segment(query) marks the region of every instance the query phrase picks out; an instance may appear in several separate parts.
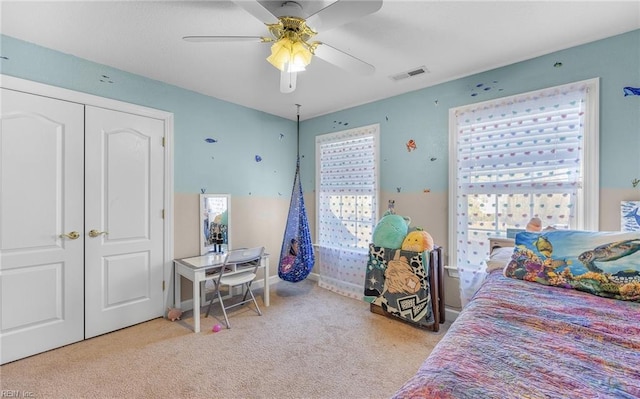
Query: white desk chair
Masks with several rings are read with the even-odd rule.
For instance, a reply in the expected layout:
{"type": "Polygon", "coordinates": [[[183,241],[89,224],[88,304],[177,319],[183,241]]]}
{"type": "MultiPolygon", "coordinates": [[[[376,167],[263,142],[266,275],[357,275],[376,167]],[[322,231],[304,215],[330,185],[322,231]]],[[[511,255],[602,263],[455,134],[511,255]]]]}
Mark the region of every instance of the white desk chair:
{"type": "MultiPolygon", "coordinates": [[[[216,278],[212,279],[214,286],[214,291],[217,295],[217,297],[222,308],[227,328],[231,328],[227,315],[226,310],[244,304],[253,300],[257,312],[260,316],[262,315],[254,295],[250,287],[257,274],[257,270],[260,266],[260,262],[264,252],[264,247],[256,247],[242,249],[232,250],[228,252],[225,258],[224,266],[219,269],[216,278]],[[229,286],[229,293],[233,296],[233,288],[239,286],[243,286],[244,296],[242,301],[229,306],[225,306],[223,300],[220,290],[221,286],[229,286]],[[246,298],[248,294],[251,298],[246,298]]],[[[212,295],[205,317],[208,317],[214,300],[216,296],[212,295]]]]}

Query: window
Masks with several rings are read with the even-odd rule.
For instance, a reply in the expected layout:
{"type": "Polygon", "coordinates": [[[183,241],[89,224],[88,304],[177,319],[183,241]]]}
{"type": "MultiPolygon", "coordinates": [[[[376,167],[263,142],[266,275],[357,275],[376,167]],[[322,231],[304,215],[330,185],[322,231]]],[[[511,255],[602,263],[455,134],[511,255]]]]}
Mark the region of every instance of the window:
{"type": "Polygon", "coordinates": [[[320,285],[350,297],[361,298],[364,284],[367,257],[362,255],[367,253],[377,219],[378,167],[378,157],[379,126],[377,124],[316,137],[316,190],[317,240],[319,252],[320,278],[320,285]]]}
{"type": "Polygon", "coordinates": [[[450,140],[451,156],[449,185],[450,198],[449,245],[459,268],[479,266],[488,254],[488,236],[503,235],[507,229],[524,229],[531,217],[539,217],[545,226],[561,228],[598,230],[598,80],[594,79],[462,107],[450,110],[450,140]]]}

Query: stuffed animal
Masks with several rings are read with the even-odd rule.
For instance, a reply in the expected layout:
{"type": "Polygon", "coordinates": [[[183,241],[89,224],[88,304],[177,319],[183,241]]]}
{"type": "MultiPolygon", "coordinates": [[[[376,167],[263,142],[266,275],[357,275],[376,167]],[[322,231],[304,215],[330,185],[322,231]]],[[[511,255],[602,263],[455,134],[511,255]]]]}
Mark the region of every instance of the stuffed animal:
{"type": "Polygon", "coordinates": [[[167,319],[169,319],[171,321],[180,320],[182,313],[183,313],[181,309],[175,308],[168,308],[167,319]]]}
{"type": "Polygon", "coordinates": [[[432,250],[434,247],[434,241],[431,235],[426,231],[420,228],[416,228],[415,230],[409,232],[405,238],[402,244],[402,250],[417,252],[422,252],[426,250],[432,250]]]}
{"type": "Polygon", "coordinates": [[[410,223],[410,218],[394,214],[388,210],[374,228],[373,235],[373,243],[375,246],[395,249],[400,249],[403,241],[408,231],[408,227],[410,223]]]}
{"type": "Polygon", "coordinates": [[[536,217],[530,219],[530,220],[526,226],[526,231],[529,232],[540,232],[542,229],[542,222],[540,218],[536,217]]]}

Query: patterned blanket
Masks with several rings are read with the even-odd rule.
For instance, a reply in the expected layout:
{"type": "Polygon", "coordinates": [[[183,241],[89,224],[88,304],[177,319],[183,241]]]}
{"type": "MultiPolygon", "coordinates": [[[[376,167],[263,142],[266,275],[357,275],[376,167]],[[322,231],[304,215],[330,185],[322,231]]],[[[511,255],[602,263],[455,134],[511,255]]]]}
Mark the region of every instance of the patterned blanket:
{"type": "Polygon", "coordinates": [[[434,315],[432,310],[431,291],[428,272],[429,252],[416,252],[378,247],[370,243],[369,252],[369,259],[367,263],[366,277],[364,293],[364,300],[380,307],[387,313],[415,324],[426,326],[433,325],[435,321],[434,315]]]}
{"type": "Polygon", "coordinates": [[[504,277],[498,270],[490,274],[474,298],[462,312],[446,334],[414,376],[395,394],[393,398],[515,398],[640,398],[640,303],[603,298],[579,291],[560,288],[504,277]]]}

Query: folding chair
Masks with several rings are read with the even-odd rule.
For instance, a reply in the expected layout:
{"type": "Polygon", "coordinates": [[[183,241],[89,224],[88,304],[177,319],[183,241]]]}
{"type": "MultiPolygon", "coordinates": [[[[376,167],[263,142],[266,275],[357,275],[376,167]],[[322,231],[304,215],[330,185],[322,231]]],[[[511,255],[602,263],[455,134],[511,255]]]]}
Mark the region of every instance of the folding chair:
{"type": "Polygon", "coordinates": [[[254,295],[251,289],[251,285],[257,274],[264,251],[264,247],[255,247],[228,251],[224,264],[218,271],[216,278],[212,279],[216,295],[212,295],[205,317],[208,317],[214,300],[217,298],[222,308],[227,328],[229,329],[230,325],[226,310],[253,301],[258,315],[262,315],[254,295]],[[225,306],[220,290],[221,286],[229,286],[229,295],[233,296],[233,288],[237,286],[242,286],[244,293],[243,300],[228,306],[225,306]]]}

